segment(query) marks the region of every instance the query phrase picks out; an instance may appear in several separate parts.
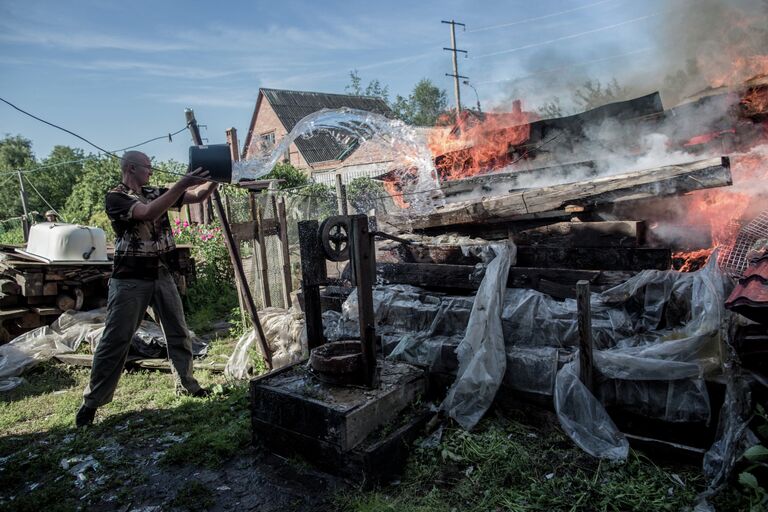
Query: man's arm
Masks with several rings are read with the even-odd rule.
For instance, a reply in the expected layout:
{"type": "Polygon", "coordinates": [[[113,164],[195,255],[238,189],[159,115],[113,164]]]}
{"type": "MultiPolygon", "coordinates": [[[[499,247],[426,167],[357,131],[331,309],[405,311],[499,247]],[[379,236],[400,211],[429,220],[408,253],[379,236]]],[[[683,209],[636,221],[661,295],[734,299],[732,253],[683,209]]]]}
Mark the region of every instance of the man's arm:
{"type": "Polygon", "coordinates": [[[210,197],[217,187],[218,183],[212,181],[197,186],[184,192],[182,204],[186,204],[199,203],[204,201],[210,197]]]}
{"type": "Polygon", "coordinates": [[[199,168],[184,176],[162,195],[146,204],[138,203],[132,208],[131,217],[137,220],[155,220],[169,210],[185,193],[187,189],[200,183],[201,179],[208,177],[208,172],[199,168]]]}

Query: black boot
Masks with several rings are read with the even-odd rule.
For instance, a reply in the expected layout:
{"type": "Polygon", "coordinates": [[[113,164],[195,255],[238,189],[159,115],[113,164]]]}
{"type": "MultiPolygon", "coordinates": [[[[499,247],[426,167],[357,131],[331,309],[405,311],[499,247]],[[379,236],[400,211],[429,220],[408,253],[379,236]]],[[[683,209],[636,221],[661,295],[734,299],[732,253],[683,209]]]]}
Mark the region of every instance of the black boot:
{"type": "Polygon", "coordinates": [[[87,406],[83,403],[79,409],[76,414],[75,423],[78,428],[87,426],[92,425],[95,417],[96,412],[97,408],[92,408],[87,406]]]}

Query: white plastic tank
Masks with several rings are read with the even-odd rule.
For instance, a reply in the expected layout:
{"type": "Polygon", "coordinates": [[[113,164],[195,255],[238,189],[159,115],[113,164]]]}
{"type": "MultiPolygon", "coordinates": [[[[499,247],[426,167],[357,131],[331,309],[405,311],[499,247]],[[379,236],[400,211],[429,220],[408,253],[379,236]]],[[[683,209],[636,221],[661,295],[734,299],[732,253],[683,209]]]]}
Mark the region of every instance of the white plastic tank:
{"type": "Polygon", "coordinates": [[[106,236],[104,231],[99,228],[70,224],[45,222],[33,225],[30,229],[26,251],[18,251],[34,257],[38,257],[49,262],[73,261],[82,262],[103,262],[108,261],[106,249],[106,236]]]}

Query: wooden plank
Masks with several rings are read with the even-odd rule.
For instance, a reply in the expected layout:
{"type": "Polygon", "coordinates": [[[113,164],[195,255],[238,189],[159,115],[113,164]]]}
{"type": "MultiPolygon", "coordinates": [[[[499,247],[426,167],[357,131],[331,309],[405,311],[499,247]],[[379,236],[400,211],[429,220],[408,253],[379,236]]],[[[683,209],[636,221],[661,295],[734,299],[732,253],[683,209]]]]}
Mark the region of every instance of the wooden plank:
{"type": "Polygon", "coordinates": [[[695,190],[731,185],[730,161],[726,156],[688,163],[626,173],[579,182],[534,189],[515,191],[505,196],[468,203],[460,203],[443,210],[417,218],[401,217],[390,218],[389,222],[413,229],[425,229],[430,227],[469,223],[503,218],[511,220],[518,216],[561,209],[568,205],[594,205],[658,197],[666,195],[679,195],[695,190]]]}
{"type": "Polygon", "coordinates": [[[12,308],[7,309],[0,309],[0,321],[17,318],[23,317],[27,313],[29,312],[29,308],[12,308]]]}
{"type": "MultiPolygon", "coordinates": [[[[257,222],[255,220],[239,223],[233,223],[232,226],[233,236],[239,241],[259,240],[259,235],[257,222]]],[[[265,236],[271,236],[279,234],[279,226],[276,219],[263,219],[263,230],[265,236]]]]}
{"type": "Polygon", "coordinates": [[[512,238],[518,246],[538,245],[578,247],[636,247],[644,245],[645,241],[646,226],[644,221],[604,221],[600,222],[561,222],[523,230],[512,233],[512,238]]]}
{"type": "Polygon", "coordinates": [[[20,287],[21,294],[27,297],[39,296],[43,295],[43,274],[39,272],[25,272],[15,276],[15,280],[20,287]]]}
{"type": "Polygon", "coordinates": [[[266,249],[266,239],[263,227],[263,210],[261,206],[257,204],[256,211],[256,217],[258,240],[258,245],[257,260],[259,265],[260,275],[260,288],[262,299],[262,306],[265,308],[271,306],[271,295],[269,281],[268,265],[266,249]]]}
{"type": "Polygon", "coordinates": [[[596,251],[592,248],[576,247],[542,247],[518,246],[517,265],[525,267],[553,267],[592,270],[642,270],[646,269],[667,270],[671,268],[671,249],[659,249],[626,247],[606,247],[596,251]]]}
{"type": "MultiPolygon", "coordinates": [[[[615,271],[581,270],[558,268],[532,268],[510,267],[507,288],[526,288],[538,290],[559,298],[576,298],[575,285],[578,280],[587,280],[599,291],[623,282],[630,278],[635,272],[615,271]]],[[[430,288],[476,291],[482,278],[473,265],[461,265],[418,263],[377,263],[377,273],[386,283],[411,285],[430,288]]],[[[342,275],[349,275],[349,270],[345,269],[342,275]]]]}
{"type": "Polygon", "coordinates": [[[20,293],[21,289],[19,285],[14,280],[8,279],[0,279],[0,292],[3,296],[8,295],[16,295],[20,293]]]}
{"type": "Polygon", "coordinates": [[[288,235],[288,228],[285,202],[284,198],[280,198],[277,204],[277,212],[279,227],[280,249],[280,255],[282,263],[282,282],[284,307],[288,309],[291,305],[290,295],[292,291],[292,276],[290,258],[290,253],[288,235]]]}
{"type": "Polygon", "coordinates": [[[594,390],[594,370],[592,329],[591,318],[590,287],[589,282],[584,279],[576,283],[577,299],[577,311],[579,335],[579,359],[580,371],[579,375],[582,382],[591,392],[594,390]]]}
{"type": "Polygon", "coordinates": [[[54,296],[58,294],[58,286],[56,282],[48,282],[43,285],[43,291],[42,295],[47,296],[54,296]]]}

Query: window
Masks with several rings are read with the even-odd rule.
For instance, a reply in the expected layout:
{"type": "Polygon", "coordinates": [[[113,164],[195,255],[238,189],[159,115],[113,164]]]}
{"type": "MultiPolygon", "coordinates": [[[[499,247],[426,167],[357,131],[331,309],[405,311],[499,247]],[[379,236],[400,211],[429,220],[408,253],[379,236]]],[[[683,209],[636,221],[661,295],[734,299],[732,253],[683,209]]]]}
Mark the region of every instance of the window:
{"type": "Polygon", "coordinates": [[[262,151],[268,151],[275,147],[275,131],[273,131],[261,134],[260,137],[260,146],[262,151]]]}

